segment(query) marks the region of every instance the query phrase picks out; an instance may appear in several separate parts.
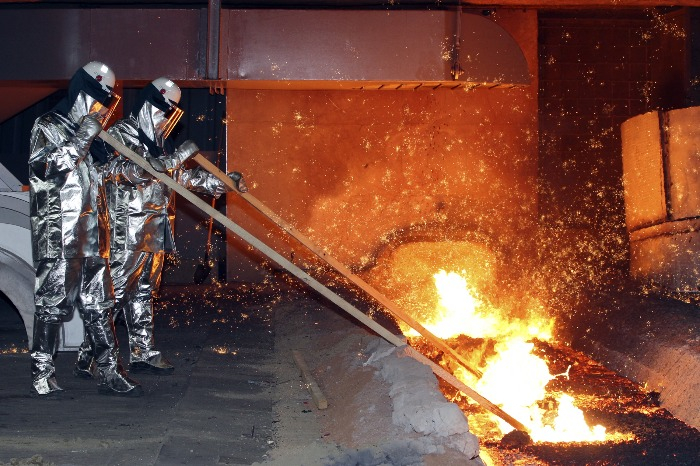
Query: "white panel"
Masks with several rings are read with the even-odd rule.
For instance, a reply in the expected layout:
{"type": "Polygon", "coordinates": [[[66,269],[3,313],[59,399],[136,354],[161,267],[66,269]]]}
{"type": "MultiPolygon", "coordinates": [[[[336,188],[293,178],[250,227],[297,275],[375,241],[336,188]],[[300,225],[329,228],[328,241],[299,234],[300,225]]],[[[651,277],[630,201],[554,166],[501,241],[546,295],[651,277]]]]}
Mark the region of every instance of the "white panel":
{"type": "Polygon", "coordinates": [[[31,241],[31,234],[29,230],[15,225],[0,223],[0,248],[8,251],[21,258],[31,267],[33,263],[31,241]]]}

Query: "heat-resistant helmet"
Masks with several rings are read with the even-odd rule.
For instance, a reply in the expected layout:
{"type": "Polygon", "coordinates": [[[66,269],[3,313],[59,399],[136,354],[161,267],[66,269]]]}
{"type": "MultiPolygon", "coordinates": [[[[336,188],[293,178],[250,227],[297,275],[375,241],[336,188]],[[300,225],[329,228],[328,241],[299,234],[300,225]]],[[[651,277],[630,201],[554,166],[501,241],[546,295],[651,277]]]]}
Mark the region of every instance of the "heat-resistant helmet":
{"type": "Polygon", "coordinates": [[[178,85],[166,77],[159,77],[150,83],[157,91],[160,98],[155,98],[154,105],[164,112],[162,119],[155,117],[161,120],[156,123],[156,131],[161,134],[163,139],[167,138],[182,116],[183,112],[177,105],[181,97],[181,91],[178,85]]]}
{"type": "Polygon", "coordinates": [[[87,76],[85,85],[87,94],[95,99],[90,108],[87,114],[92,114],[98,117],[105,128],[111,116],[116,109],[121,97],[114,92],[114,88],[116,81],[115,75],[111,68],[102,62],[96,61],[92,61],[83,66],[82,69],[87,76]]]}
{"type": "Polygon", "coordinates": [[[111,68],[102,62],[92,61],[83,66],[83,69],[94,79],[99,83],[103,90],[109,94],[112,94],[116,81],[115,75],[111,68]]]}
{"type": "Polygon", "coordinates": [[[173,81],[166,77],[160,77],[151,82],[152,84],[158,91],[163,97],[167,104],[171,107],[176,105],[179,103],[181,96],[181,91],[178,85],[173,82],[173,81]]]}

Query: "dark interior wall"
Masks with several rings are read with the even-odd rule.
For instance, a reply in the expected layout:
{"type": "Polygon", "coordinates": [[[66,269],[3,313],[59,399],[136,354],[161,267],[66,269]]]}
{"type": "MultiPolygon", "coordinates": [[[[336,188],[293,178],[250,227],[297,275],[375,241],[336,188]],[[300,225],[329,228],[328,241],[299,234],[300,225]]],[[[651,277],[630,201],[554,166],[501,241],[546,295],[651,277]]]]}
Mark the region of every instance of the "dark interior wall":
{"type": "Polygon", "coordinates": [[[688,104],[692,106],[696,106],[700,104],[700,8],[689,8],[689,27],[690,49],[689,68],[690,70],[688,78],[689,89],[688,90],[688,104]]]}
{"type": "Polygon", "coordinates": [[[539,91],[540,147],[539,151],[540,215],[544,228],[566,228],[579,243],[578,250],[587,250],[595,270],[608,269],[626,272],[628,265],[628,240],[625,228],[620,126],[625,120],[655,108],[671,108],[686,105],[685,94],[686,52],[683,10],[664,17],[648,10],[622,14],[612,11],[589,12],[588,17],[568,16],[565,11],[539,14],[539,91]]]}
{"type": "MultiPolygon", "coordinates": [[[[226,164],[226,143],[225,139],[226,99],[224,95],[213,93],[206,89],[190,89],[184,88],[180,106],[184,112],[182,119],[172,136],[175,148],[187,139],[193,140],[200,149],[201,153],[224,171],[226,164]]],[[[177,253],[165,266],[163,276],[163,284],[188,284],[193,282],[195,270],[203,263],[209,231],[209,217],[178,195],[175,195],[176,218],[175,229],[177,253]]],[[[218,224],[214,223],[211,237],[212,249],[211,259],[213,268],[207,277],[207,283],[213,280],[226,281],[225,237],[218,224]]],[[[216,208],[223,212],[225,208],[225,199],[214,200],[210,195],[200,194],[207,203],[213,202],[216,208]]],[[[191,163],[187,168],[196,168],[196,164],[191,163]]]]}
{"type": "Polygon", "coordinates": [[[693,81],[697,82],[697,71],[693,65],[693,35],[692,30],[693,24],[694,8],[681,8],[663,14],[659,13],[650,15],[650,25],[648,35],[657,46],[650,51],[650,65],[651,83],[649,87],[649,100],[651,104],[651,108],[667,110],[687,107],[693,105],[693,81]]]}

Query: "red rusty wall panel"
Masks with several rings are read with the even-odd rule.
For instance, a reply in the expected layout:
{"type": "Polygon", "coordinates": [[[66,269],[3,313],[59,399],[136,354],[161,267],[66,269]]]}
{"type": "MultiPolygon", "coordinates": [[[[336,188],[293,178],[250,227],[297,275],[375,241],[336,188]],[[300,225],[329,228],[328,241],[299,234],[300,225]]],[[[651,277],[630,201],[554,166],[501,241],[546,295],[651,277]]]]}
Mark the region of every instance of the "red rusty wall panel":
{"type": "MultiPolygon", "coordinates": [[[[427,228],[437,242],[454,232],[474,231],[501,242],[516,242],[520,233],[536,223],[537,202],[536,183],[537,168],[535,127],[528,108],[533,107],[533,93],[523,90],[478,90],[428,93],[412,92],[342,91],[229,90],[228,143],[229,169],[241,170],[247,177],[252,194],[345,264],[358,267],[368,265],[391,234],[410,227],[427,228]]],[[[242,225],[289,257],[294,247],[286,246],[275,226],[261,221],[236,199],[228,213],[242,225]]],[[[238,256],[245,248],[230,250],[229,263],[235,268],[244,259],[238,256]]],[[[239,277],[239,270],[229,276],[239,277]]]]}

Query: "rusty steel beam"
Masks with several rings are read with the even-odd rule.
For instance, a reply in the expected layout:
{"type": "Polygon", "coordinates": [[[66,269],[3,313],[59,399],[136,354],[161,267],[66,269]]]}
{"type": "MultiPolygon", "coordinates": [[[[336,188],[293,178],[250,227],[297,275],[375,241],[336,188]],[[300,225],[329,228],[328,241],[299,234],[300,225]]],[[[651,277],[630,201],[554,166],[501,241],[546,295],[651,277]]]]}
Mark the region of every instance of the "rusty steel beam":
{"type": "Polygon", "coordinates": [[[118,80],[149,81],[156,77],[166,75],[176,80],[190,80],[203,79],[205,75],[206,44],[200,37],[200,17],[207,15],[204,9],[71,9],[15,8],[0,10],[0,55],[2,62],[0,69],[0,81],[33,81],[66,80],[81,66],[91,60],[104,61],[114,68],[118,80]]]}
{"type": "Polygon", "coordinates": [[[460,3],[466,8],[473,7],[498,8],[517,8],[540,9],[602,9],[611,10],[629,8],[681,7],[686,6],[700,6],[700,0],[621,0],[615,1],[607,0],[501,0],[497,1],[489,0],[474,0],[460,3]]]}
{"type": "Polygon", "coordinates": [[[462,6],[469,7],[479,6],[495,8],[500,7],[508,7],[544,9],[572,8],[581,9],[593,8],[600,9],[641,8],[664,7],[691,6],[700,6],[700,0],[619,0],[615,1],[607,0],[543,0],[471,0],[461,2],[462,6]]]}
{"type": "Polygon", "coordinates": [[[459,14],[455,11],[366,11],[290,10],[231,10],[226,12],[223,21],[227,29],[222,32],[226,69],[220,72],[230,87],[254,88],[257,83],[264,87],[268,82],[289,83],[318,83],[326,88],[331,84],[366,83],[394,88],[406,86],[413,87],[427,83],[432,87],[465,83],[496,85],[528,85],[531,79],[527,62],[519,45],[509,33],[491,19],[475,14],[459,14]],[[461,31],[459,65],[463,73],[456,80],[452,74],[457,29],[461,31]]]}
{"type": "MultiPolygon", "coordinates": [[[[395,11],[405,9],[447,9],[458,6],[469,7],[486,7],[495,8],[502,7],[543,9],[544,8],[634,8],[688,6],[700,6],[700,0],[538,0],[443,0],[439,2],[432,0],[404,0],[389,6],[387,0],[246,0],[229,0],[223,2],[225,7],[231,9],[268,9],[272,8],[295,9],[321,8],[326,9],[391,9],[395,11]]],[[[108,2],[101,0],[74,1],[68,0],[0,0],[0,4],[64,5],[72,6],[103,7],[105,2],[112,6],[119,5],[123,6],[156,7],[171,7],[180,5],[186,7],[201,5],[203,8],[209,0],[153,0],[149,1],[129,0],[112,0],[108,2]]]]}
{"type": "Polygon", "coordinates": [[[0,81],[39,81],[68,79],[76,69],[91,60],[104,61],[114,68],[119,80],[146,82],[164,74],[175,80],[206,86],[205,81],[218,79],[263,83],[267,81],[348,83],[431,84],[465,82],[527,85],[530,81],[528,66],[519,46],[507,32],[492,20],[473,14],[458,15],[453,11],[392,11],[260,10],[221,10],[219,0],[213,0],[208,9],[61,9],[27,8],[3,9],[0,15],[0,30],[7,40],[0,41],[0,54],[3,58],[0,81]],[[464,72],[457,81],[451,74],[456,18],[461,18],[461,57],[467,57],[460,64],[464,72]]]}

